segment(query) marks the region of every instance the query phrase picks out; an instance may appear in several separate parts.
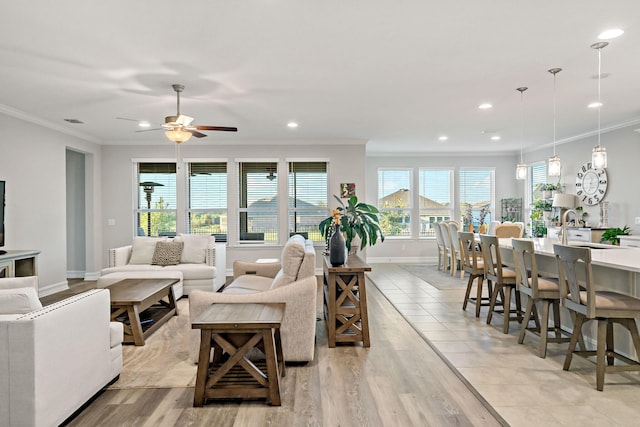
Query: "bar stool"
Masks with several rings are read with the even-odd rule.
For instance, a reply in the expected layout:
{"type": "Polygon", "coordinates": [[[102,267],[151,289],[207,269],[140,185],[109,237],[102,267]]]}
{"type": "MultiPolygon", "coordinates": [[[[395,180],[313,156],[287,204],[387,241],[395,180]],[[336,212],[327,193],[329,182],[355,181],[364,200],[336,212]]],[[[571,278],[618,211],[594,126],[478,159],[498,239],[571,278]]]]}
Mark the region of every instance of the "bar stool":
{"type": "Polygon", "coordinates": [[[498,238],[521,238],[523,235],[523,229],[518,224],[514,223],[503,223],[496,226],[493,234],[498,238]]]}
{"type": "Polygon", "coordinates": [[[528,297],[527,305],[518,340],[518,344],[523,344],[526,332],[531,332],[540,336],[539,351],[539,357],[546,358],[547,342],[569,342],[569,341],[568,332],[561,329],[559,308],[560,302],[560,291],[557,279],[539,277],[534,250],[534,244],[532,240],[524,239],[512,239],[512,245],[518,283],[518,290],[528,297]],[[550,306],[553,311],[554,325],[549,331],[550,306]],[[542,313],[539,317],[536,305],[539,301],[542,306],[542,313]],[[535,327],[529,329],[528,324],[532,319],[535,323],[535,327]],[[553,332],[553,336],[549,338],[549,332],[553,332]]]}
{"type": "Polygon", "coordinates": [[[475,304],[475,317],[479,317],[481,306],[489,306],[492,295],[492,285],[490,281],[487,282],[488,297],[482,297],[482,291],[485,275],[484,261],[481,254],[477,251],[474,233],[468,232],[458,232],[464,272],[470,273],[463,303],[463,310],[466,310],[467,303],[475,304]],[[477,279],[477,284],[476,297],[470,297],[473,282],[477,279]]]}
{"type": "Polygon", "coordinates": [[[640,299],[612,291],[598,291],[593,281],[591,265],[591,249],[560,245],[555,244],[554,248],[560,277],[563,304],[575,315],[574,328],[564,364],[563,369],[569,370],[573,353],[584,357],[596,356],[596,387],[598,391],[603,391],[605,372],[640,371],[640,363],[616,352],[614,348],[613,324],[618,323],[630,332],[632,340],[636,353],[636,357],[640,357],[640,338],[635,319],[640,317],[640,299]],[[597,320],[597,336],[596,351],[587,351],[582,342],[582,325],[591,320],[597,320]],[[623,362],[627,365],[614,365],[614,358],[623,362]],[[579,340],[581,345],[582,351],[574,351],[579,340]],[[584,278],[579,283],[577,277],[584,278]]]}
{"type": "Polygon", "coordinates": [[[485,278],[494,284],[493,294],[490,301],[486,323],[490,326],[492,319],[493,313],[503,313],[503,333],[508,335],[509,329],[509,323],[514,320],[521,324],[523,315],[520,294],[517,290],[516,285],[516,271],[505,267],[502,264],[498,238],[494,236],[482,234],[480,236],[482,251],[484,262],[485,278]],[[512,290],[514,294],[516,306],[514,316],[511,315],[511,300],[512,290]],[[497,302],[497,295],[500,294],[502,303],[497,302]],[[496,310],[496,305],[504,307],[502,310],[496,310]]]}

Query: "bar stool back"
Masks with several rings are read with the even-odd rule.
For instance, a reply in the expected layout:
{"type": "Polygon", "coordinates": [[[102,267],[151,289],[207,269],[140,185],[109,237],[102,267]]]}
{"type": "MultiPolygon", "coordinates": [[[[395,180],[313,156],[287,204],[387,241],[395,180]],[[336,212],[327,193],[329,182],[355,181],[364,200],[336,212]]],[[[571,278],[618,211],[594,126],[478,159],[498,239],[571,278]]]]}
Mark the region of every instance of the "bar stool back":
{"type": "Polygon", "coordinates": [[[433,226],[436,238],[436,242],[438,254],[438,266],[437,264],[438,269],[446,270],[448,252],[445,243],[442,231],[440,222],[434,222],[433,226]]]}

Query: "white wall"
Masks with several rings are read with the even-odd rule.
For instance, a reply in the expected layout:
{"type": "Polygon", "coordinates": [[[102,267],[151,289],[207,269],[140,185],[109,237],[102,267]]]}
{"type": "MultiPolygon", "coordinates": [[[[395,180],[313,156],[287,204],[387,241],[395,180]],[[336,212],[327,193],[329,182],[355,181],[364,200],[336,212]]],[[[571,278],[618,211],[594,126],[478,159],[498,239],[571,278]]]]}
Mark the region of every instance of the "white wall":
{"type": "MultiPolygon", "coordinates": [[[[3,137],[0,143],[0,179],[6,181],[6,206],[5,225],[6,231],[5,250],[36,249],[41,251],[38,261],[38,270],[41,295],[67,286],[66,233],[66,147],[100,158],[100,147],[75,137],[51,130],[35,124],[11,117],[0,113],[0,126],[3,130],[3,137]]],[[[90,208],[99,214],[100,190],[91,188],[92,199],[90,208]]],[[[97,250],[92,246],[87,246],[87,268],[95,268],[95,260],[91,257],[97,250]]],[[[91,245],[100,241],[100,236],[91,236],[91,245]]]]}
{"type": "MultiPolygon", "coordinates": [[[[604,200],[609,202],[609,227],[622,227],[626,224],[630,227],[632,234],[640,235],[640,226],[634,223],[635,217],[640,217],[640,193],[637,188],[638,176],[640,169],[640,133],[633,131],[639,127],[636,125],[601,134],[601,145],[607,149],[608,157],[608,185],[604,200]]],[[[556,146],[556,151],[561,160],[562,167],[561,182],[565,187],[565,193],[576,194],[575,182],[578,169],[586,162],[590,162],[592,149],[597,144],[597,135],[556,146]]],[[[545,148],[525,154],[524,162],[531,163],[546,160],[552,155],[552,147],[545,148]]],[[[589,207],[585,206],[585,211],[589,213],[587,219],[596,227],[600,218],[598,205],[589,207]]]]}
{"type": "MultiPolygon", "coordinates": [[[[340,183],[347,182],[356,183],[357,194],[364,194],[366,189],[365,172],[365,143],[361,141],[346,141],[342,144],[332,141],[321,141],[293,143],[288,145],[271,144],[249,145],[228,145],[202,146],[190,141],[180,146],[180,158],[185,159],[225,159],[232,162],[237,158],[266,159],[278,159],[281,163],[288,159],[326,159],[329,163],[329,180],[330,208],[333,194],[339,194],[340,183]]],[[[157,146],[131,146],[113,145],[103,146],[102,165],[103,220],[101,226],[104,239],[102,258],[103,267],[107,265],[107,252],[109,248],[130,244],[134,235],[133,222],[134,195],[133,190],[133,159],[169,159],[173,161],[177,158],[174,144],[167,142],[157,146]],[[106,225],[109,219],[116,221],[114,226],[106,225]]],[[[281,246],[269,246],[246,247],[227,247],[227,268],[229,272],[234,259],[254,260],[258,258],[278,258],[281,252],[281,246]]],[[[184,232],[184,201],[178,200],[178,232],[184,232]]],[[[186,187],[182,174],[178,173],[178,186],[186,187]]],[[[231,190],[228,197],[235,200],[236,194],[231,190]]],[[[317,256],[317,267],[321,266],[321,259],[317,256]]]]}
{"type": "MultiPolygon", "coordinates": [[[[515,179],[515,168],[519,158],[514,154],[492,154],[468,156],[456,154],[446,155],[367,156],[367,202],[375,205],[377,201],[377,172],[379,168],[412,168],[416,170],[422,167],[449,167],[454,169],[454,200],[457,200],[457,171],[462,167],[486,167],[495,168],[495,207],[494,218],[500,218],[500,202],[501,198],[523,197],[524,185],[515,179]]],[[[435,239],[421,238],[392,237],[386,239],[383,243],[366,249],[367,260],[371,262],[383,262],[387,261],[404,262],[423,262],[437,257],[435,239]]],[[[459,217],[459,212],[455,211],[455,218],[459,217]]]]}

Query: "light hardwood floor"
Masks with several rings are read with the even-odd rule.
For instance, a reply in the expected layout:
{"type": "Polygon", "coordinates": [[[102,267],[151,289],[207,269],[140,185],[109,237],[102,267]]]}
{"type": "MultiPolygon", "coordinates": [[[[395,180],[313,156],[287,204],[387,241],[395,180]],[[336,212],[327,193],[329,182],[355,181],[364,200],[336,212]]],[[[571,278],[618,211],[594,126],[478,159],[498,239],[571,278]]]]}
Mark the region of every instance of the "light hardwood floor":
{"type": "MultiPolygon", "coordinates": [[[[506,425],[440,358],[427,343],[398,312],[376,287],[370,284],[368,290],[369,313],[371,333],[371,348],[364,348],[360,345],[342,345],[332,349],[328,348],[325,321],[318,321],[315,361],[303,366],[289,366],[282,382],[282,407],[272,407],[261,401],[211,402],[200,408],[193,408],[193,387],[173,387],[149,388],[143,384],[126,388],[106,390],[68,424],[74,426],[181,426],[185,425],[248,426],[487,426],[506,425]]],[[[134,355],[140,348],[126,347],[124,371],[134,369],[142,364],[134,355]]],[[[169,332],[175,318],[163,326],[169,332]]],[[[136,373],[123,371],[123,378],[136,373]]]]}

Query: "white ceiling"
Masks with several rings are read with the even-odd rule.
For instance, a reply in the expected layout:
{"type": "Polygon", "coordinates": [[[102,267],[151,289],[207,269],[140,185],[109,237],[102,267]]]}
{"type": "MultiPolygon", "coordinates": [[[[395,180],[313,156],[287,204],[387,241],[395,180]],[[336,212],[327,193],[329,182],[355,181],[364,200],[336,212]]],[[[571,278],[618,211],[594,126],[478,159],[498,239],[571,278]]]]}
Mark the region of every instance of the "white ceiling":
{"type": "Polygon", "coordinates": [[[195,117],[194,124],[239,127],[239,133],[207,132],[208,138],[192,139],[186,144],[211,144],[332,140],[365,140],[368,153],[421,152],[473,152],[518,151],[521,145],[520,115],[524,110],[524,145],[530,148],[553,143],[553,76],[545,70],[556,66],[564,69],[557,76],[557,143],[597,131],[597,112],[585,106],[597,98],[598,52],[590,47],[602,30],[617,26],[626,32],[602,51],[602,72],[611,75],[602,80],[602,129],[640,122],[640,2],[636,0],[587,1],[583,0],[465,0],[447,1],[405,0],[318,0],[164,1],[8,1],[0,16],[0,111],[69,132],[102,144],[158,144],[167,141],[161,131],[136,133],[136,122],[117,120],[116,116],[149,121],[158,125],[177,110],[172,83],[185,84],[180,112],[195,117]],[[485,112],[476,108],[482,102],[493,102],[494,108],[485,112]],[[518,86],[529,86],[521,108],[518,86]],[[301,125],[293,131],[285,126],[292,119],[301,125]],[[65,118],[80,119],[84,124],[66,124],[65,118]],[[499,142],[488,140],[494,132],[502,137],[499,142]],[[450,136],[447,142],[437,141],[441,134],[450,136]]]}

